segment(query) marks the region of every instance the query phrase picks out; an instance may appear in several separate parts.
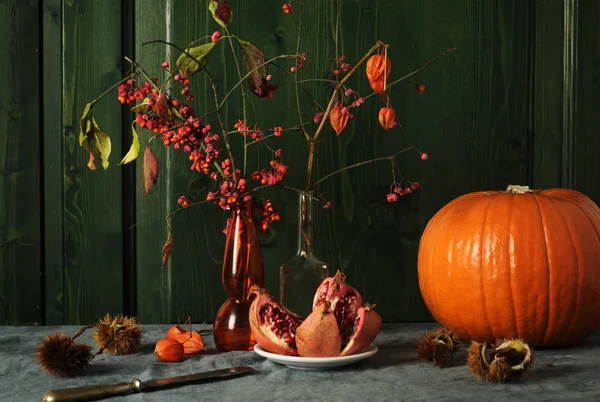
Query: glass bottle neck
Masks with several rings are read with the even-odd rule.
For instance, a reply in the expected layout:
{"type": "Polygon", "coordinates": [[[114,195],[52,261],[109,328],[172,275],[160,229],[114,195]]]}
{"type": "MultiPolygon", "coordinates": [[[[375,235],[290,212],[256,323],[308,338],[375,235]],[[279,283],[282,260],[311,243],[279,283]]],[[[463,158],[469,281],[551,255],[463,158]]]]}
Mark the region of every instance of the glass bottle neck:
{"type": "Polygon", "coordinates": [[[312,225],[313,222],[312,217],[312,201],[313,193],[300,191],[299,193],[298,212],[298,249],[297,254],[307,257],[312,253],[312,242],[313,238],[312,225]]]}

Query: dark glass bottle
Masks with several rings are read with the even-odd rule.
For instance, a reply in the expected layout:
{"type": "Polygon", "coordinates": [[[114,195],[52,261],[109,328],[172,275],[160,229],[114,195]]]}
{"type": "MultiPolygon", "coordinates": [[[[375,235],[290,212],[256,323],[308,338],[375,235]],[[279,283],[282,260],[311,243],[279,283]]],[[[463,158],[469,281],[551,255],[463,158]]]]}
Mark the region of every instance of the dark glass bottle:
{"type": "Polygon", "coordinates": [[[287,308],[303,317],[308,316],[312,310],[312,303],[315,292],[322,281],[330,275],[330,267],[313,254],[313,221],[312,217],[313,197],[312,192],[300,192],[298,206],[298,241],[297,254],[280,266],[280,302],[287,308]]]}

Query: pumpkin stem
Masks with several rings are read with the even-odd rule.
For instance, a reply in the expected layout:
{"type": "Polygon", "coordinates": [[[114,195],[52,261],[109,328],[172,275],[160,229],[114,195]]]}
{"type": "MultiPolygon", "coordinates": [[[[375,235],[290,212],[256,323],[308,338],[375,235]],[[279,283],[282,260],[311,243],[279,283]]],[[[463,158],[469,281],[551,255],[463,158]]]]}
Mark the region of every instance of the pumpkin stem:
{"type": "Polygon", "coordinates": [[[533,191],[528,187],[530,186],[512,185],[508,185],[507,190],[506,188],[506,193],[516,194],[520,194],[529,193],[533,191]]]}

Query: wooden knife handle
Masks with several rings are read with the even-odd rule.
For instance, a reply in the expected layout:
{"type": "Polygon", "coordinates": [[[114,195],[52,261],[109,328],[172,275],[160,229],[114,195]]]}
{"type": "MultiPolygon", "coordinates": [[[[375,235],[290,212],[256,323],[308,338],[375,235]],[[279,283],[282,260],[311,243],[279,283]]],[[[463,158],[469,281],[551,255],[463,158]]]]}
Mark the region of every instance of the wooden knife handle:
{"type": "Polygon", "coordinates": [[[79,387],[68,388],[52,390],[45,393],[43,397],[43,402],[86,401],[104,398],[111,396],[130,393],[135,391],[139,391],[141,387],[141,382],[137,379],[130,383],[104,384],[98,385],[79,387]]]}

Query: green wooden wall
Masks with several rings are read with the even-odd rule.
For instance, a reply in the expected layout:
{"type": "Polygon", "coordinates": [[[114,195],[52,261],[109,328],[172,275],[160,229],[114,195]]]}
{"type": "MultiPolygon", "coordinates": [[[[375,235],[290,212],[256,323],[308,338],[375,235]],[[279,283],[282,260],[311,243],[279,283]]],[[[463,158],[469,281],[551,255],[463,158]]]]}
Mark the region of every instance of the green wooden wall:
{"type": "MultiPolygon", "coordinates": [[[[600,204],[600,140],[596,132],[600,122],[600,2],[596,0],[396,0],[341,0],[340,50],[352,64],[379,39],[389,43],[393,79],[411,71],[450,47],[459,49],[415,77],[427,87],[421,96],[406,84],[393,87],[391,99],[404,130],[382,131],[375,119],[381,102],[371,97],[339,138],[329,130],[318,147],[316,177],[362,160],[388,155],[413,144],[431,156],[425,163],[412,153],[398,160],[405,178],[421,182],[420,190],[396,204],[387,204],[384,197],[392,177],[387,163],[369,165],[337,176],[317,188],[334,204],[333,210],[315,210],[315,253],[336,268],[342,269],[388,322],[431,320],[418,291],[416,259],[420,235],[431,216],[451,199],[474,190],[505,188],[507,184],[528,184],[535,188],[568,187],[580,190],[600,204]]],[[[124,167],[115,166],[129,147],[131,113],[113,98],[101,101],[95,108],[95,118],[114,141],[110,169],[98,173],[87,170],[87,155],[78,145],[78,120],[84,106],[116,81],[129,67],[123,58],[129,55],[145,65],[152,75],[164,74],[158,64],[179,55],[160,44],[140,45],[156,38],[184,45],[219,28],[207,11],[205,0],[0,0],[0,77],[4,80],[0,98],[0,324],[43,324],[90,323],[107,312],[137,315],[143,323],[171,322],[191,315],[195,321],[211,321],[225,297],[219,282],[225,236],[221,232],[227,215],[210,204],[188,210],[173,219],[175,242],[170,264],[161,270],[161,248],[166,236],[165,216],[176,207],[176,199],[184,193],[193,201],[205,198],[211,181],[190,172],[185,154],[164,148],[154,148],[161,165],[160,179],[150,195],[144,194],[140,162],[124,167]]],[[[261,47],[269,56],[296,51],[296,15],[281,12],[281,1],[229,1],[235,12],[230,30],[261,47]]],[[[331,25],[335,23],[336,1],[305,0],[302,50],[309,56],[301,78],[326,77],[330,58],[336,54],[331,25]]],[[[263,194],[272,198],[284,217],[266,237],[263,250],[267,288],[277,293],[279,265],[296,252],[296,193],[271,188],[263,194]]],[[[281,85],[274,100],[252,99],[250,110],[263,127],[288,126],[297,121],[293,89],[283,71],[272,68],[275,83],[281,85]]],[[[303,138],[287,133],[275,144],[289,150],[284,159],[290,167],[287,185],[302,187],[307,150],[303,138]]],[[[210,58],[209,69],[223,87],[234,85],[232,60],[224,41],[210,58]]],[[[207,83],[198,77],[193,84],[199,114],[212,110],[207,83]]],[[[240,115],[242,97],[234,96],[223,114],[230,127],[240,115]]],[[[368,87],[363,74],[357,74],[351,85],[364,93],[368,87]]],[[[324,102],[328,88],[312,83],[307,87],[324,102]]],[[[291,64],[283,60],[278,64],[286,70],[291,64]]],[[[143,142],[150,134],[140,131],[143,142]]]]}

